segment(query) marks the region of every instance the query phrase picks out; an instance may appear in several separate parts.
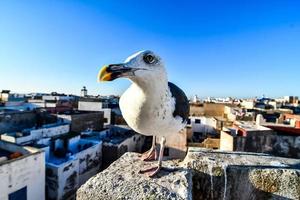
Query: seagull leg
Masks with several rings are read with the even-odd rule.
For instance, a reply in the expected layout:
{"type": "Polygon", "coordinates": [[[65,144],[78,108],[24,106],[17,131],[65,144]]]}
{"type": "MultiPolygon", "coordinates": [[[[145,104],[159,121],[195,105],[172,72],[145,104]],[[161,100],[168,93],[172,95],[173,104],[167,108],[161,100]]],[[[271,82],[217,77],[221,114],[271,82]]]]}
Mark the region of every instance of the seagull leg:
{"type": "Polygon", "coordinates": [[[140,170],[140,173],[145,174],[150,177],[152,177],[156,175],[159,171],[160,170],[162,165],[162,161],[164,150],[166,140],[165,137],[162,137],[161,139],[160,150],[157,166],[149,168],[150,169],[140,170]]]}
{"type": "Polygon", "coordinates": [[[152,145],[150,149],[151,150],[149,150],[141,155],[141,160],[145,161],[149,161],[156,160],[157,158],[156,143],[156,136],[153,136],[152,145]]]}

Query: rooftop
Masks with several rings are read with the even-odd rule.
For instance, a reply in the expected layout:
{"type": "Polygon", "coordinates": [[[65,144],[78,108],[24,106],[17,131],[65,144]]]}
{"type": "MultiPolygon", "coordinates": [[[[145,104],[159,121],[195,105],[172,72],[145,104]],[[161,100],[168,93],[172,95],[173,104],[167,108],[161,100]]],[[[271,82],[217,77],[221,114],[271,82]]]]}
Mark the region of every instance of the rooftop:
{"type": "Polygon", "coordinates": [[[12,160],[20,158],[26,156],[36,153],[40,153],[40,149],[39,151],[38,149],[25,146],[26,147],[22,146],[16,144],[0,140],[0,165],[4,164],[11,161],[12,160]]]}
{"type": "Polygon", "coordinates": [[[61,126],[65,125],[69,125],[69,123],[61,122],[57,122],[59,123],[47,124],[46,124],[41,127],[36,128],[34,127],[29,129],[25,129],[21,132],[16,132],[6,133],[4,134],[15,138],[25,137],[30,135],[30,131],[42,129],[52,128],[61,126]]]}
{"type": "Polygon", "coordinates": [[[271,129],[272,129],[278,133],[278,134],[287,135],[295,135],[299,136],[300,134],[300,128],[295,128],[294,126],[287,124],[282,124],[270,123],[266,123],[263,125],[271,129]]]}
{"type": "MultiPolygon", "coordinates": [[[[76,159],[76,154],[85,150],[99,143],[95,141],[83,139],[78,139],[78,140],[75,145],[75,148],[70,149],[70,148],[63,150],[65,149],[58,149],[55,151],[51,151],[49,155],[49,157],[47,161],[48,164],[59,165],[72,160],[76,159]]],[[[59,139],[61,139],[60,137],[59,139]]]]}
{"type": "Polygon", "coordinates": [[[103,131],[97,132],[91,132],[85,135],[85,139],[86,138],[93,140],[100,140],[106,143],[109,143],[113,145],[119,144],[126,140],[126,139],[131,137],[136,134],[135,133],[134,131],[126,126],[118,126],[114,125],[116,126],[112,126],[109,128],[101,130],[103,131]]]}
{"type": "Polygon", "coordinates": [[[273,130],[269,128],[264,126],[257,125],[253,122],[245,121],[237,121],[239,122],[235,122],[234,125],[248,132],[253,131],[270,131],[273,130]]]}

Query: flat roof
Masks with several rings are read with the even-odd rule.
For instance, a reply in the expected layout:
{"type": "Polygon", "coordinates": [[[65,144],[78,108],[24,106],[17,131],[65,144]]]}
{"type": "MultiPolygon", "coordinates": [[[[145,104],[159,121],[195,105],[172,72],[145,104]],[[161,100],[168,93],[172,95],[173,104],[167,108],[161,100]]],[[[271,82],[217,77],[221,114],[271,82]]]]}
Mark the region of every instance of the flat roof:
{"type": "Polygon", "coordinates": [[[25,130],[18,132],[14,132],[6,133],[3,135],[11,136],[15,138],[25,137],[30,135],[30,131],[38,130],[41,129],[45,129],[57,127],[62,126],[69,125],[69,123],[65,122],[58,122],[60,123],[50,124],[46,124],[41,127],[35,128],[35,127],[27,129],[23,129],[25,130]]]}
{"type": "Polygon", "coordinates": [[[133,136],[134,135],[135,135],[134,131],[128,130],[128,131],[121,133],[117,133],[115,132],[111,134],[104,138],[103,139],[102,141],[106,143],[119,144],[126,140],[127,139],[133,136]]]}
{"type": "Polygon", "coordinates": [[[259,125],[254,124],[256,123],[251,122],[239,121],[238,123],[234,123],[234,125],[238,126],[238,127],[247,131],[269,131],[273,129],[270,129],[270,128],[259,125]]]}
{"type": "Polygon", "coordinates": [[[17,145],[17,144],[1,140],[0,141],[0,157],[5,157],[4,159],[0,160],[0,165],[6,164],[7,163],[12,162],[15,160],[21,159],[28,156],[42,152],[42,151],[39,150],[35,148],[33,148],[26,146],[17,145]]]}
{"type": "Polygon", "coordinates": [[[101,131],[93,132],[84,136],[84,139],[91,140],[103,141],[105,143],[109,143],[114,145],[122,143],[122,142],[136,134],[136,132],[135,132],[127,126],[122,126],[114,125],[109,128],[106,128],[101,131]],[[100,132],[101,132],[107,130],[108,130],[108,134],[105,136],[100,136],[100,132]]]}
{"type": "Polygon", "coordinates": [[[61,157],[55,156],[53,151],[50,152],[48,160],[46,160],[46,162],[47,164],[60,165],[67,162],[75,159],[76,158],[75,156],[76,154],[81,152],[85,150],[98,144],[99,144],[99,142],[91,140],[85,139],[79,139],[77,143],[77,146],[80,146],[80,148],[77,148],[75,152],[71,152],[70,148],[69,150],[68,148],[68,153],[64,154],[66,155],[61,157]]]}

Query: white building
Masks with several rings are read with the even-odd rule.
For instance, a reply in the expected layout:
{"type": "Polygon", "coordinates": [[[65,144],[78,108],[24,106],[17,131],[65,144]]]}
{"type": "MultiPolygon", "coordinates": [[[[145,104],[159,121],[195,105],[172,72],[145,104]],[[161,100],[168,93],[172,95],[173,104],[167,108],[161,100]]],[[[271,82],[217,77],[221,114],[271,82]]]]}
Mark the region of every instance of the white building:
{"type": "Polygon", "coordinates": [[[1,135],[1,139],[10,142],[18,144],[22,144],[22,145],[31,143],[35,141],[39,140],[43,138],[48,138],[68,133],[70,130],[70,125],[67,123],[57,123],[55,124],[51,124],[45,125],[40,128],[25,129],[23,132],[12,133],[8,133],[1,135]]]}
{"type": "MultiPolygon", "coordinates": [[[[70,128],[70,125],[66,123],[57,123],[59,124],[46,125],[38,129],[30,129],[25,132],[20,133],[6,134],[1,137],[4,140],[24,145],[24,144],[28,144],[43,151],[43,166],[45,169],[45,159],[46,161],[46,179],[44,174],[43,181],[43,190],[45,187],[45,180],[46,180],[47,198],[57,200],[74,198],[77,188],[81,186],[88,179],[99,172],[99,170],[102,164],[102,141],[97,141],[82,139],[77,133],[69,132],[70,128]]],[[[29,165],[25,163],[24,165],[29,165]]]]}
{"type": "Polygon", "coordinates": [[[101,111],[101,109],[106,108],[107,108],[108,105],[107,104],[103,99],[95,98],[80,98],[78,102],[78,110],[81,111],[101,111]]]}
{"type": "Polygon", "coordinates": [[[112,110],[111,108],[108,108],[108,103],[103,100],[104,99],[88,98],[81,98],[78,103],[78,110],[81,111],[102,111],[104,114],[104,127],[108,127],[111,124],[112,110]]]}
{"type": "Polygon", "coordinates": [[[48,145],[52,147],[49,157],[46,162],[46,169],[47,173],[46,180],[46,188],[49,199],[54,199],[58,200],[63,199],[70,199],[75,198],[76,190],[90,178],[99,172],[101,167],[102,159],[102,142],[84,139],[81,139],[79,135],[71,138],[59,138],[51,142],[53,143],[48,145]]]}
{"type": "Polygon", "coordinates": [[[217,121],[216,119],[212,117],[198,116],[191,116],[190,119],[192,130],[193,133],[198,132],[198,133],[215,134],[216,132],[217,125],[217,121]]]}
{"type": "Polygon", "coordinates": [[[8,142],[0,141],[0,200],[41,200],[45,199],[45,155],[43,151],[30,147],[24,147],[8,142]]]}
{"type": "Polygon", "coordinates": [[[255,106],[256,102],[253,100],[244,100],[241,102],[241,106],[247,109],[253,109],[255,106]]]}
{"type": "Polygon", "coordinates": [[[193,103],[197,103],[201,101],[200,100],[197,95],[194,95],[193,99],[192,100],[193,103]]]}
{"type": "Polygon", "coordinates": [[[47,101],[69,101],[74,99],[74,97],[73,96],[63,95],[43,95],[42,98],[42,100],[47,101]]]}
{"type": "Polygon", "coordinates": [[[141,152],[145,140],[145,136],[138,134],[132,130],[132,129],[127,126],[115,125],[113,125],[109,128],[99,132],[84,132],[83,134],[87,135],[87,139],[98,141],[102,141],[103,142],[103,146],[102,150],[103,160],[102,165],[103,163],[104,168],[116,160],[126,152],[141,152]]]}

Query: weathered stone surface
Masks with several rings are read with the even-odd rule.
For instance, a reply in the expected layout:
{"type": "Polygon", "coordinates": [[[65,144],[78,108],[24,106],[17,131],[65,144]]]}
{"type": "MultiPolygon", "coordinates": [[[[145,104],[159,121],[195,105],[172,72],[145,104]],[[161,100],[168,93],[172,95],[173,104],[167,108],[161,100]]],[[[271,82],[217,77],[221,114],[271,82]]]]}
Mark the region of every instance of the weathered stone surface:
{"type": "Polygon", "coordinates": [[[166,169],[161,171],[156,178],[150,178],[144,175],[138,173],[140,169],[143,169],[149,167],[155,163],[151,162],[142,162],[139,158],[137,153],[125,153],[120,159],[116,161],[105,170],[92,178],[77,191],[77,200],[100,199],[131,199],[135,200],[140,199],[154,199],[152,200],[161,199],[191,199],[191,187],[187,187],[191,185],[192,177],[190,170],[181,168],[178,164],[178,160],[168,161],[164,161],[163,165],[166,169]]]}
{"type": "Polygon", "coordinates": [[[197,199],[237,199],[241,200],[264,199],[300,199],[300,160],[269,156],[269,155],[257,153],[233,152],[228,152],[190,147],[187,156],[183,162],[176,161],[164,161],[163,165],[167,168],[159,173],[157,177],[153,178],[149,178],[138,173],[141,168],[145,168],[151,164],[142,162],[136,153],[127,153],[114,163],[107,169],[92,178],[77,191],[77,199],[81,200],[90,199],[197,199]]]}
{"type": "Polygon", "coordinates": [[[184,167],[194,170],[193,183],[193,199],[242,199],[300,199],[300,160],[270,156],[266,154],[239,152],[228,152],[196,148],[189,148],[189,151],[184,161],[184,167]]]}

